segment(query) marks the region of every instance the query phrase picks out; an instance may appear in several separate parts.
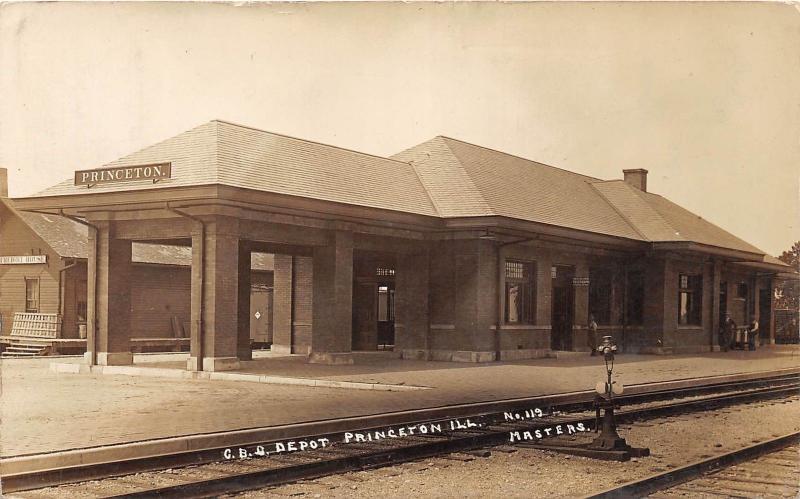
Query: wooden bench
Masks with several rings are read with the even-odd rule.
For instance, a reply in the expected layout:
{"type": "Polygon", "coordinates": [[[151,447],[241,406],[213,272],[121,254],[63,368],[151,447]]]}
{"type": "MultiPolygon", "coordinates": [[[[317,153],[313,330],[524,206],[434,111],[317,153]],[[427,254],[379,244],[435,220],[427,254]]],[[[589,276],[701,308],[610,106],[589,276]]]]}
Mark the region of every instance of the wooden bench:
{"type": "Polygon", "coordinates": [[[131,344],[131,351],[135,353],[150,352],[160,352],[169,351],[173,352],[188,351],[190,343],[190,338],[133,338],[130,340],[131,344]]]}

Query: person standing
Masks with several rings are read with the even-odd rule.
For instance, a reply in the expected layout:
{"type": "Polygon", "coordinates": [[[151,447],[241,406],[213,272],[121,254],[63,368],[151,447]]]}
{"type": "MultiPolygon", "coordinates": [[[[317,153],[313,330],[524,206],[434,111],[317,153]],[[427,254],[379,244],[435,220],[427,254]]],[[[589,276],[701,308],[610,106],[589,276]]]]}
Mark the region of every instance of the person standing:
{"type": "Polygon", "coordinates": [[[720,329],[720,346],[722,350],[727,352],[732,346],[732,343],[735,337],[736,332],[737,328],[736,324],[728,313],[727,315],[726,313],[724,322],[720,329]]]}
{"type": "Polygon", "coordinates": [[[591,351],[590,355],[593,356],[597,355],[597,348],[598,344],[597,337],[598,326],[596,322],[593,314],[590,314],[589,319],[588,329],[587,340],[588,345],[591,351]]]}
{"type": "Polygon", "coordinates": [[[753,315],[751,322],[749,326],[748,345],[748,349],[752,351],[756,350],[757,346],[759,342],[759,324],[757,318],[753,315]]]}

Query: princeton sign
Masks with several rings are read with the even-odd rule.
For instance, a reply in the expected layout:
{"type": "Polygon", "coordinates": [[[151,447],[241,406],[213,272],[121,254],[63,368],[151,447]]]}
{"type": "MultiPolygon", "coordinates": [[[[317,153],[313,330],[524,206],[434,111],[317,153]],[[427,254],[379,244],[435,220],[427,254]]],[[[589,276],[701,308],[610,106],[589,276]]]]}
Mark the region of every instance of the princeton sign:
{"type": "Polygon", "coordinates": [[[75,171],[74,184],[75,186],[85,185],[90,187],[95,184],[144,180],[151,180],[155,182],[159,180],[171,178],[171,162],[132,166],[87,170],[75,171]]]}
{"type": "Polygon", "coordinates": [[[0,256],[0,265],[25,264],[45,264],[47,261],[47,255],[25,255],[23,256],[0,256]]]}

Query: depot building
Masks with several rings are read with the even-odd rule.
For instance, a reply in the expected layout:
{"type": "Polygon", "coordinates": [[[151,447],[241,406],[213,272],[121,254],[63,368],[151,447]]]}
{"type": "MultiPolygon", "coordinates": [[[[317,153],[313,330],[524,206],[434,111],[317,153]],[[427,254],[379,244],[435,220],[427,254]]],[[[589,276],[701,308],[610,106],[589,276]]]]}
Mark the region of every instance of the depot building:
{"type": "Polygon", "coordinates": [[[188,370],[231,370],[251,358],[254,341],[267,342],[275,352],[308,354],[309,363],[353,363],[352,351],[389,350],[401,358],[477,362],[543,357],[558,351],[587,351],[590,315],[599,325],[599,335],[612,335],[625,352],[667,353],[717,351],[720,324],[727,313],[741,326],[758,317],[762,343],[773,342],[773,283],[791,268],[751,245],[647,189],[646,169],[623,170],[623,180],[601,180],[439,135],[388,159],[215,120],[96,169],[76,171],[74,177],[30,197],[5,200],[0,215],[0,307],[3,339],[10,334],[8,322],[16,312],[54,314],[58,319],[58,338],[75,340],[93,365],[129,364],[138,345],[189,343],[188,370]],[[258,291],[269,292],[269,308],[258,291]]]}

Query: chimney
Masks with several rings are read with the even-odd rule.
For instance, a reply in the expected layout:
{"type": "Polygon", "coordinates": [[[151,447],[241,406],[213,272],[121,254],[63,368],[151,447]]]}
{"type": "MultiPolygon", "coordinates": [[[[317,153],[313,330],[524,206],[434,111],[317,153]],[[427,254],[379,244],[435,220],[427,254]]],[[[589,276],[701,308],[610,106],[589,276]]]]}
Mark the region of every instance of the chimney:
{"type": "Polygon", "coordinates": [[[0,197],[4,198],[8,198],[8,172],[6,168],[0,168],[0,197]]]}
{"type": "Polygon", "coordinates": [[[642,191],[647,192],[647,177],[648,171],[645,169],[623,169],[624,181],[642,191]]]}

